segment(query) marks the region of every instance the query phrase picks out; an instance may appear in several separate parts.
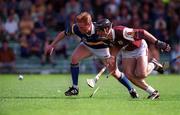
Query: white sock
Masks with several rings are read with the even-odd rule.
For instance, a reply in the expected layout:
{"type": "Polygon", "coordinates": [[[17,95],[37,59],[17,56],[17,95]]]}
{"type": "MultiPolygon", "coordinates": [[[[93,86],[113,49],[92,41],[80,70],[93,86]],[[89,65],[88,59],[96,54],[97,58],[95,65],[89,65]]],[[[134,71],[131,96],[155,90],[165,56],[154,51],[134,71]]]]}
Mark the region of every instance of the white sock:
{"type": "Polygon", "coordinates": [[[147,63],[151,65],[153,69],[155,68],[155,64],[151,62],[147,63]]]}
{"type": "Polygon", "coordinates": [[[148,64],[148,70],[147,71],[148,75],[153,71],[155,67],[154,63],[150,62],[148,64]]]}
{"type": "Polygon", "coordinates": [[[78,86],[77,85],[73,85],[74,88],[78,89],[78,86]]]}
{"type": "Polygon", "coordinates": [[[147,91],[150,95],[156,90],[150,86],[148,86],[147,90],[146,88],[146,93],[147,91]]]}

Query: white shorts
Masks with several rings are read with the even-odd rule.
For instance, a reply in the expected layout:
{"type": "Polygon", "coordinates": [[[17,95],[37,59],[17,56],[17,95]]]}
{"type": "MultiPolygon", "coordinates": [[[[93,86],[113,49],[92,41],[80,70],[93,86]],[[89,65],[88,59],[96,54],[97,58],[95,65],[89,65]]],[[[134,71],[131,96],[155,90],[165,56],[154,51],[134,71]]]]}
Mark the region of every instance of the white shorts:
{"type": "Polygon", "coordinates": [[[137,58],[141,56],[147,56],[147,48],[148,48],[147,44],[145,40],[142,40],[141,47],[136,49],[132,51],[128,51],[122,50],[122,58],[137,58]]]}
{"type": "Polygon", "coordinates": [[[93,54],[99,58],[103,59],[110,58],[111,57],[110,53],[109,48],[105,48],[97,49],[92,48],[86,45],[82,42],[81,41],[80,45],[83,45],[90,50],[93,54]]]}

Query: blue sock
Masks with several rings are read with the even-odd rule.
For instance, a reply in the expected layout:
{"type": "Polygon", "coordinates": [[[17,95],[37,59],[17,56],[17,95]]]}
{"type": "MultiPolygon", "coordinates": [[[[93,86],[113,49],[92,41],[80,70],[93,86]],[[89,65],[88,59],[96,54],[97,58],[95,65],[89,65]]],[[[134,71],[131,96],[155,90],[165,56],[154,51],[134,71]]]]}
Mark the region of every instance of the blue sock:
{"type": "Polygon", "coordinates": [[[71,74],[73,86],[77,86],[76,87],[78,86],[78,82],[79,70],[79,64],[71,64],[71,74]]]}
{"type": "Polygon", "coordinates": [[[129,81],[125,75],[126,74],[122,73],[120,78],[117,80],[124,85],[128,90],[129,92],[132,88],[133,90],[133,88],[129,81]]]}

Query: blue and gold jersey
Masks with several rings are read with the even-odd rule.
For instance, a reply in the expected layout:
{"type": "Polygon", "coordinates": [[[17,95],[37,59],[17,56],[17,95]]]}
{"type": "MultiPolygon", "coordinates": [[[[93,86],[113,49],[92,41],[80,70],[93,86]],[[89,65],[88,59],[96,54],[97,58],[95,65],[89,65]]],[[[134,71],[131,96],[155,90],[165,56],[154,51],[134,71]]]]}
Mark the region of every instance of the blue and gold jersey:
{"type": "Polygon", "coordinates": [[[91,34],[87,35],[89,34],[82,34],[79,29],[77,25],[75,24],[74,23],[71,27],[67,27],[65,30],[65,35],[70,35],[74,34],[80,37],[82,42],[83,42],[88,46],[92,48],[97,49],[105,48],[109,47],[108,44],[107,44],[104,42],[98,39],[100,37],[96,34],[94,25],[92,23],[92,27],[91,34]]]}

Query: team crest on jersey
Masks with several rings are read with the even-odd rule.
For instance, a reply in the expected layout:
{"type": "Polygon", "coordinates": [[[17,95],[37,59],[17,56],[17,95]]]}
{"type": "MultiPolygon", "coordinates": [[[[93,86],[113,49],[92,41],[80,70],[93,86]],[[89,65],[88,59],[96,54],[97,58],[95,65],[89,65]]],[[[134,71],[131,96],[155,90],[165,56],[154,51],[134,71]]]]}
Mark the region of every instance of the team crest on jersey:
{"type": "Polygon", "coordinates": [[[124,28],[123,31],[123,37],[128,40],[133,41],[134,41],[134,33],[132,28],[124,28]]]}

